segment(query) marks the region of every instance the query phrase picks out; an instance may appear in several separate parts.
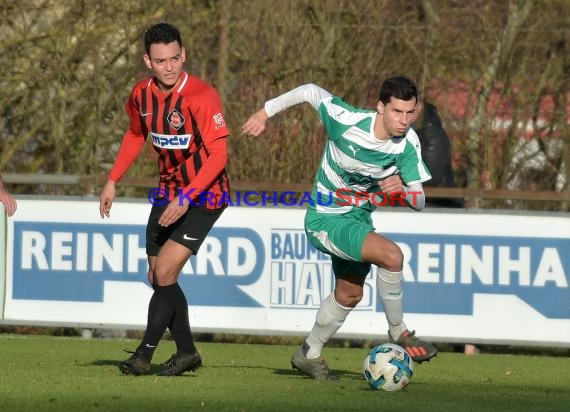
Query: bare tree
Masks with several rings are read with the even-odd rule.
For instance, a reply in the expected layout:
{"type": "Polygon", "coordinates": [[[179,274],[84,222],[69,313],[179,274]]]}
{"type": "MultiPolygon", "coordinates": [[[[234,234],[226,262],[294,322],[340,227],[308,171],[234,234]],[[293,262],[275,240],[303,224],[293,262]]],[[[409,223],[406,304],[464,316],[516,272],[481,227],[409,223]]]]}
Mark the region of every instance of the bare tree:
{"type": "MultiPolygon", "coordinates": [[[[268,98],[303,83],[316,82],[355,106],[374,107],[381,80],[402,72],[416,80],[427,97],[436,104],[453,141],[457,182],[469,188],[534,188],[542,190],[568,190],[567,173],[570,155],[568,115],[569,85],[568,52],[570,3],[564,0],[537,2],[531,0],[489,1],[424,0],[382,1],[354,0],[215,1],[205,0],[126,0],[122,2],[86,0],[64,3],[53,0],[5,0],[0,3],[0,62],[6,69],[0,81],[0,171],[82,174],[104,174],[110,168],[127,124],[123,108],[134,82],[148,74],[142,62],[142,34],[149,25],[166,20],[180,27],[188,57],[187,69],[218,87],[231,129],[229,173],[233,179],[309,183],[319,162],[325,137],[315,112],[297,107],[271,122],[265,138],[253,139],[239,134],[239,125],[268,98]]],[[[147,154],[134,164],[131,175],[155,176],[154,158],[150,146],[147,154]]],[[[20,190],[55,193],[52,188],[28,187],[20,190]]],[[[59,193],[78,193],[76,188],[61,188],[59,193]]]]}
{"type": "Polygon", "coordinates": [[[469,163],[467,171],[467,180],[469,188],[477,189],[480,188],[480,177],[482,173],[485,174],[486,170],[482,170],[481,165],[481,141],[484,139],[489,139],[489,135],[483,135],[484,123],[488,113],[488,106],[491,93],[498,81],[499,68],[508,59],[514,44],[516,38],[529,15],[533,2],[529,0],[514,0],[509,3],[508,19],[505,27],[497,41],[494,51],[490,58],[486,63],[487,69],[482,72],[482,78],[473,115],[468,122],[468,131],[469,135],[466,146],[469,163]]]}

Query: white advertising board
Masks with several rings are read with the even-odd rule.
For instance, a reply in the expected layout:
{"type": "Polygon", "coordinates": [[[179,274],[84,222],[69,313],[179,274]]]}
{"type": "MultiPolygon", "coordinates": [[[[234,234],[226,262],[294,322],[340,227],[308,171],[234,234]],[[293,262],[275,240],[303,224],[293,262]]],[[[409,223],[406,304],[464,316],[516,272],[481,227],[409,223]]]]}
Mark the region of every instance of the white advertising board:
{"type": "MultiPolygon", "coordinates": [[[[423,337],[436,341],[533,345],[570,346],[570,220],[567,215],[554,216],[474,213],[418,212],[384,209],[372,214],[376,230],[397,242],[404,252],[404,299],[406,324],[423,337]]],[[[149,203],[131,203],[116,200],[109,219],[100,219],[96,201],[48,200],[20,200],[17,215],[8,220],[4,322],[144,329],[151,289],[146,280],[145,229],[150,207],[149,203]]],[[[321,299],[331,293],[334,282],[330,258],[309,245],[303,230],[304,209],[294,207],[234,207],[226,210],[196,256],[192,257],[183,269],[179,282],[188,297],[192,329],[198,332],[242,333],[304,336],[311,328],[321,299]]],[[[337,336],[372,339],[386,338],[387,324],[377,295],[374,267],[366,280],[364,298],[339,331],[337,336]]]]}

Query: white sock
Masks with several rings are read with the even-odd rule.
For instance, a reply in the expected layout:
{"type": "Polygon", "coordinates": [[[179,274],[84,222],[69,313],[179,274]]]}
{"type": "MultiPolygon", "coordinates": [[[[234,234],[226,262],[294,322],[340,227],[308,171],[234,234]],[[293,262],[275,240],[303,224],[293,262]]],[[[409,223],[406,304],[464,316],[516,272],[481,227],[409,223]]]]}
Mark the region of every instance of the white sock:
{"type": "Polygon", "coordinates": [[[336,332],[341,327],[352,308],[343,306],[338,303],[334,297],[334,290],[321,304],[316,316],[316,321],[309,335],[306,340],[306,343],[309,347],[307,353],[305,354],[308,359],[318,358],[321,354],[323,346],[336,332]]]}
{"type": "Polygon", "coordinates": [[[408,328],[403,321],[403,301],[402,278],[402,271],[396,272],[392,272],[379,267],[377,271],[377,275],[376,282],[379,296],[385,312],[386,317],[388,322],[390,335],[393,339],[397,339],[408,328]]]}

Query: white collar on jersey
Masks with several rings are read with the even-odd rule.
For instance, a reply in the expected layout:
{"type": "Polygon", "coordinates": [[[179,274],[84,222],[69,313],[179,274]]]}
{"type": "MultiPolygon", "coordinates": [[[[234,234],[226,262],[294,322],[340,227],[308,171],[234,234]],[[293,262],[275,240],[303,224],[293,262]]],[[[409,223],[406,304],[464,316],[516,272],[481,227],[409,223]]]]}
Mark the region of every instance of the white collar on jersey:
{"type": "MultiPolygon", "coordinates": [[[[182,82],[181,80],[180,85],[177,89],[177,92],[180,93],[183,88],[188,80],[189,76],[188,75],[185,71],[183,71],[181,76],[182,78],[182,82]]],[[[151,87],[150,86],[154,79],[154,76],[150,78],[148,82],[147,87],[151,87]]]]}

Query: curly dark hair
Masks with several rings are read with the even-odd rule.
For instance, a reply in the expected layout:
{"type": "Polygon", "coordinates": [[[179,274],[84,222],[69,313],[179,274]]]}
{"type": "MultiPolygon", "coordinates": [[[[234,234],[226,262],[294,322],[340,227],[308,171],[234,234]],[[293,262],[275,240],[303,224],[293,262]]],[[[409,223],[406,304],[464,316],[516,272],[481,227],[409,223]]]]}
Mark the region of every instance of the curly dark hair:
{"type": "Polygon", "coordinates": [[[162,43],[167,44],[176,41],[182,48],[182,42],[180,33],[178,29],[172,25],[167,23],[162,22],[154,25],[147,29],[144,35],[144,44],[146,53],[149,54],[151,45],[157,43],[162,43]]]}

